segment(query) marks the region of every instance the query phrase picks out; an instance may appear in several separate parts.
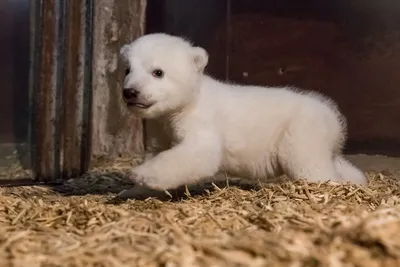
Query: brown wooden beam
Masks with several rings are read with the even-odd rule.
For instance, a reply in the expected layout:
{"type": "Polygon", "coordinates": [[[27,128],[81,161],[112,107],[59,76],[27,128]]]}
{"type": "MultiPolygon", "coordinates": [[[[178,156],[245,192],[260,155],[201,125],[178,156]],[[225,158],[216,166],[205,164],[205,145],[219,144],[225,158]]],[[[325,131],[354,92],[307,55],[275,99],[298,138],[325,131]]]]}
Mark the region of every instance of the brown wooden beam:
{"type": "Polygon", "coordinates": [[[32,103],[33,110],[31,139],[32,143],[35,180],[40,181],[54,181],[62,178],[67,179],[81,175],[87,170],[90,158],[90,142],[91,136],[90,121],[92,81],[92,44],[93,0],[62,1],[50,0],[42,1],[31,1],[32,28],[31,30],[32,58],[30,81],[33,94],[32,103]]]}
{"type": "Polygon", "coordinates": [[[61,37],[59,34],[60,10],[56,0],[47,0],[45,1],[31,1],[32,15],[32,38],[34,38],[34,47],[32,50],[32,57],[34,62],[31,68],[31,74],[30,85],[33,95],[32,137],[33,149],[32,161],[35,174],[35,180],[47,181],[59,176],[60,165],[59,164],[59,147],[57,135],[57,124],[58,120],[57,107],[57,94],[59,71],[57,67],[59,59],[59,41],[61,37]]]}
{"type": "Polygon", "coordinates": [[[122,45],[132,41],[144,33],[144,24],[146,0],[80,0],[68,1],[42,0],[32,2],[32,16],[35,23],[32,32],[32,43],[36,47],[32,53],[31,82],[33,93],[33,106],[35,111],[32,120],[32,142],[34,149],[34,170],[36,180],[45,181],[78,177],[87,170],[90,162],[92,146],[95,156],[117,157],[123,155],[134,155],[143,153],[143,128],[142,121],[130,113],[123,103],[121,95],[124,77],[124,67],[119,56],[119,50],[122,45]]]}
{"type": "Polygon", "coordinates": [[[62,176],[66,179],[80,175],[85,171],[84,162],[88,160],[83,154],[82,143],[85,130],[89,130],[85,126],[83,120],[85,116],[84,105],[88,105],[84,96],[84,91],[89,90],[90,84],[85,84],[86,77],[90,74],[85,67],[85,58],[92,52],[87,50],[87,45],[88,39],[84,37],[90,35],[86,26],[85,21],[88,7],[86,5],[88,1],[82,0],[66,1],[66,27],[64,80],[62,93],[62,104],[63,110],[61,122],[62,128],[62,176]]]}
{"type": "Polygon", "coordinates": [[[122,100],[122,90],[125,72],[125,67],[122,63],[119,52],[122,45],[133,41],[140,36],[144,34],[144,28],[146,4],[147,0],[94,0],[94,17],[93,80],[93,95],[92,124],[93,132],[92,145],[94,157],[102,157],[113,158],[121,156],[132,156],[143,153],[143,128],[142,121],[138,118],[132,115],[127,109],[122,100]]]}

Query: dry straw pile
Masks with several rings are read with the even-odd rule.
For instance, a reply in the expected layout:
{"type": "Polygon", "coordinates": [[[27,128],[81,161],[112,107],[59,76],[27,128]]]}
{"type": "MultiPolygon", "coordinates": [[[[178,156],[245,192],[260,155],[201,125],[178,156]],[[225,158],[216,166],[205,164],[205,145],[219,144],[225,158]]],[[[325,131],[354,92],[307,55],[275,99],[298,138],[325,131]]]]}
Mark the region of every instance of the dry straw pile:
{"type": "Polygon", "coordinates": [[[123,163],[118,163],[108,168],[96,168],[81,180],[69,181],[66,185],[52,188],[36,187],[0,188],[0,266],[30,267],[73,266],[85,267],[162,266],[294,266],[330,266],[334,267],[345,266],[400,266],[400,180],[393,179],[395,175],[369,174],[369,187],[331,184],[308,184],[302,181],[265,184],[250,184],[231,179],[227,187],[225,181],[205,184],[189,188],[187,193],[182,189],[172,192],[172,199],[162,193],[157,197],[145,198],[147,193],[137,200],[119,200],[114,193],[130,186],[124,179],[123,163]]]}

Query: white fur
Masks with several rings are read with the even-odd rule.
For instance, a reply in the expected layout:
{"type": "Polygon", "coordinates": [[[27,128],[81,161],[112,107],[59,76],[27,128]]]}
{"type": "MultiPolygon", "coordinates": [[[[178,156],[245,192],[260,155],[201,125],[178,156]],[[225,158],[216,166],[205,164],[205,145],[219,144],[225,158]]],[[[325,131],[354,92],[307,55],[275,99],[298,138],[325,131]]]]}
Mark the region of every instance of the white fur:
{"type": "Polygon", "coordinates": [[[313,182],[330,180],[339,182],[346,181],[361,184],[366,182],[365,175],[341,156],[342,146],[345,141],[346,123],[333,102],[314,92],[302,92],[294,88],[284,87],[280,88],[274,87],[246,86],[223,83],[205,75],[203,71],[208,61],[207,51],[199,47],[194,47],[184,39],[164,34],[151,34],[143,36],[121,49],[121,55],[132,71],[126,78],[124,87],[133,87],[141,92],[140,101],[154,105],[147,109],[132,107],[132,111],[156,125],[171,137],[166,141],[153,138],[153,145],[158,146],[159,153],[147,158],[144,163],[133,170],[132,180],[141,185],[160,190],[170,189],[208,177],[214,176],[218,172],[226,172],[232,175],[253,179],[264,178],[285,174],[294,179],[306,179],[313,182]],[[158,68],[166,72],[163,78],[152,77],[152,71],[158,68]]]}

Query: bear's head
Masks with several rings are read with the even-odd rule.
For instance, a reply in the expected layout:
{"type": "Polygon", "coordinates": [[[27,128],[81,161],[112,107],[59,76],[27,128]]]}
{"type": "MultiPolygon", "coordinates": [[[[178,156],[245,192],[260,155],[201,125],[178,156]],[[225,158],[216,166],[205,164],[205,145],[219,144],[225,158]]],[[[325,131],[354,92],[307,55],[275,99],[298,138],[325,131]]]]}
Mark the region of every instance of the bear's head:
{"type": "Polygon", "coordinates": [[[159,117],[177,112],[186,107],[194,98],[199,89],[199,84],[205,68],[208,62],[208,54],[203,48],[194,46],[185,39],[161,33],[144,35],[133,42],[122,47],[120,53],[126,67],[126,74],[123,92],[123,97],[129,108],[134,112],[141,117],[149,119],[159,117]]]}

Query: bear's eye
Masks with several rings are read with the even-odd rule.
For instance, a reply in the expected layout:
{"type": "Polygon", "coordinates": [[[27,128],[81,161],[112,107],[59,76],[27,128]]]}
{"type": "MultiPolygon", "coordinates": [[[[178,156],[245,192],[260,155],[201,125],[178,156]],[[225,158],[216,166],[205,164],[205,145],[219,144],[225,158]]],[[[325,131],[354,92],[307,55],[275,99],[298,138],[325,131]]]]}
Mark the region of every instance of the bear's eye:
{"type": "Polygon", "coordinates": [[[163,71],[159,69],[155,69],[154,71],[153,69],[152,75],[157,78],[162,78],[164,74],[164,73],[163,71]]]}
{"type": "Polygon", "coordinates": [[[125,76],[129,75],[130,71],[130,68],[125,68],[125,76]]]}

